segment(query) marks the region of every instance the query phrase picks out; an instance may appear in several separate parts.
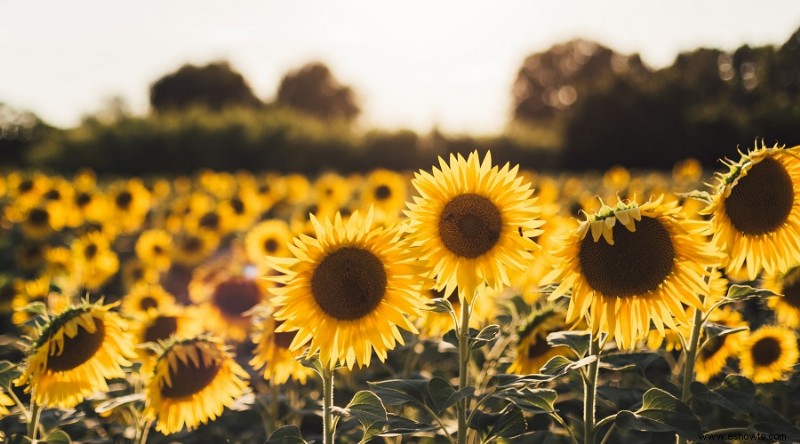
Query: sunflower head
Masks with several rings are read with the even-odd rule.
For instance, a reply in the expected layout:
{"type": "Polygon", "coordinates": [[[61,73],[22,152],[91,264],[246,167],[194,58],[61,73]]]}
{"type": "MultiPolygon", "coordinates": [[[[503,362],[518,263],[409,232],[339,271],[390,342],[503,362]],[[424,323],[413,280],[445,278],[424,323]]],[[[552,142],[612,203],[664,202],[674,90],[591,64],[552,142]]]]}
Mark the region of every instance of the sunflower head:
{"type": "Polygon", "coordinates": [[[218,340],[204,336],[192,338],[174,339],[166,343],[158,354],[153,370],[146,384],[146,400],[145,415],[158,420],[156,430],[166,434],[178,432],[185,427],[190,430],[220,416],[226,406],[230,407],[236,398],[240,397],[247,387],[248,375],[235,361],[218,340]]]}
{"type": "Polygon", "coordinates": [[[38,404],[62,408],[72,408],[93,392],[108,391],[106,379],[125,377],[122,367],[131,365],[127,358],[134,356],[129,335],[125,330],[126,324],[120,316],[110,311],[111,306],[85,303],[71,307],[55,317],[47,320],[29,352],[25,370],[17,381],[18,385],[28,384],[26,389],[38,404]]]}
{"type": "Polygon", "coordinates": [[[784,273],[775,273],[764,276],[763,286],[771,291],[784,296],[771,298],[767,299],[767,304],[775,311],[779,324],[792,328],[800,327],[800,267],[794,267],[784,273]]]}
{"type": "Polygon", "coordinates": [[[421,306],[420,291],[426,280],[421,277],[422,271],[415,255],[405,248],[398,229],[373,228],[373,214],[370,210],[365,217],[355,211],[345,224],[338,212],[333,220],[327,219],[321,222],[312,216],[311,220],[316,232],[316,239],[301,234],[290,247],[294,258],[271,258],[274,268],[284,274],[267,278],[284,285],[272,290],[277,296],[271,300],[276,309],[275,318],[283,322],[276,332],[298,331],[290,347],[294,351],[309,343],[309,356],[319,351],[322,364],[332,367],[341,362],[352,368],[354,364],[369,365],[373,349],[382,361],[397,342],[403,343],[398,327],[417,332],[407,315],[418,316],[421,306]]]}
{"type": "Polygon", "coordinates": [[[547,361],[556,356],[567,356],[572,354],[569,348],[561,346],[552,346],[548,344],[546,338],[551,333],[568,329],[563,314],[559,312],[551,305],[531,314],[523,326],[518,331],[519,338],[516,349],[516,358],[508,369],[509,373],[526,374],[538,373],[540,369],[547,361]]]}
{"type": "Polygon", "coordinates": [[[651,320],[661,334],[665,325],[676,330],[675,320],[682,324],[689,322],[681,303],[702,309],[701,296],[709,295],[709,287],[704,278],[721,258],[712,251],[700,233],[702,223],[685,220],[675,202],[663,204],[660,198],[639,205],[632,202],[620,201],[614,206],[603,205],[596,213],[590,214],[569,237],[561,250],[556,253],[557,268],[544,279],[545,283],[561,282],[549,298],[554,299],[566,294],[571,287],[572,293],[567,314],[567,322],[575,322],[585,315],[594,333],[602,332],[613,336],[621,348],[631,348],[648,333],[651,320]]]}
{"type": "Polygon", "coordinates": [[[800,234],[800,146],[785,149],[777,146],[770,148],[762,147],[742,154],[739,162],[727,161],[729,171],[716,175],[716,189],[710,204],[703,212],[712,216],[708,233],[713,235],[713,242],[730,256],[725,270],[729,273],[735,273],[746,266],[749,279],[753,280],[763,268],[769,273],[783,272],[800,262],[800,247],[793,242],[800,234]]]}
{"type": "Polygon", "coordinates": [[[532,257],[529,251],[537,248],[531,238],[540,234],[539,228],[543,223],[539,218],[540,210],[535,204],[530,185],[522,183],[523,179],[517,176],[518,167],[511,168],[507,163],[502,169],[493,165],[489,151],[481,162],[476,150],[466,160],[460,155],[451,155],[449,164],[440,158],[440,168],[433,168],[432,173],[419,171],[412,182],[419,194],[408,204],[409,236],[414,246],[419,248],[422,258],[427,261],[436,280],[436,289],[443,289],[448,296],[458,287],[461,299],[471,302],[476,289],[484,283],[496,290],[510,285],[508,269],[522,270],[526,261],[532,257]]]}
{"type": "Polygon", "coordinates": [[[767,383],[783,379],[786,374],[791,373],[798,360],[797,336],[794,330],[785,327],[773,326],[765,326],[752,333],[741,351],[740,356],[741,370],[744,375],[750,378],[756,383],[767,383]]]}
{"type": "Polygon", "coordinates": [[[256,348],[250,364],[255,370],[261,370],[265,379],[276,385],[284,384],[290,379],[297,381],[301,384],[305,384],[309,376],[313,376],[314,372],[311,368],[304,366],[298,358],[302,354],[296,351],[291,351],[290,347],[296,335],[297,331],[281,332],[275,331],[283,322],[275,320],[269,310],[263,309],[257,318],[255,332],[253,338],[256,348]]]}

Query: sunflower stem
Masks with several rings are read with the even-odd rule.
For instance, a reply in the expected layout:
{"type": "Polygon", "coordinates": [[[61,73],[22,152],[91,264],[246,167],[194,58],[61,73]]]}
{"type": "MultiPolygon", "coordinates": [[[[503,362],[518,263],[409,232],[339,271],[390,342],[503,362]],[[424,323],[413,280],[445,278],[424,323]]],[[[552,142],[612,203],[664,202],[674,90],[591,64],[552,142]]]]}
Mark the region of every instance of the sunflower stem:
{"type": "MultiPolygon", "coordinates": [[[[689,342],[684,349],[686,353],[686,360],[684,364],[684,368],[682,384],[682,393],[681,400],[687,404],[691,395],[690,390],[690,385],[694,378],[694,368],[698,349],[700,334],[704,321],[703,312],[695,307],[694,314],[693,327],[689,342]]],[[[678,437],[677,444],[684,444],[688,442],[684,437],[678,437]]]]}
{"type": "Polygon", "coordinates": [[[323,365],[322,372],[323,402],[323,444],[334,444],[334,429],[332,409],[333,403],[333,384],[334,386],[333,370],[326,365],[323,365]]]}
{"type": "MultiPolygon", "coordinates": [[[[470,305],[465,300],[460,303],[461,309],[461,321],[458,327],[459,363],[459,390],[465,389],[468,385],[468,372],[470,355],[468,339],[470,311],[470,305]]],[[[461,398],[457,404],[457,420],[458,418],[457,441],[458,444],[466,444],[468,427],[467,420],[467,411],[468,403],[466,398],[461,398]]]]}
{"type": "Polygon", "coordinates": [[[27,429],[27,435],[32,442],[36,442],[36,432],[37,432],[41,408],[34,400],[33,392],[31,398],[31,411],[29,417],[32,419],[28,422],[27,429]]]}
{"type": "Polygon", "coordinates": [[[584,444],[594,444],[595,418],[596,403],[595,399],[601,347],[600,338],[592,334],[590,340],[590,345],[589,356],[596,356],[595,360],[589,364],[588,373],[584,383],[584,444]]]}
{"type": "Polygon", "coordinates": [[[139,439],[136,444],[146,444],[148,437],[150,428],[151,428],[153,421],[152,419],[148,419],[144,421],[144,422],[139,439]]]}

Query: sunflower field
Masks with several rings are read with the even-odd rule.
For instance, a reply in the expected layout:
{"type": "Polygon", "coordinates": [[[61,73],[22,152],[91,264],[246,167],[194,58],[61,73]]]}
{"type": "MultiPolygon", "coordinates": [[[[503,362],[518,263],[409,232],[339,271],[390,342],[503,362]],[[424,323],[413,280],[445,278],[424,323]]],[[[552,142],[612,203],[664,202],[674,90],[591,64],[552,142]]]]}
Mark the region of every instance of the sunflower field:
{"type": "Polygon", "coordinates": [[[796,375],[800,318],[800,147],[762,146],[725,158],[719,171],[704,171],[696,160],[682,161],[669,174],[631,171],[619,166],[595,175],[546,174],[494,163],[489,150],[440,158],[438,164],[411,173],[377,169],[363,174],[307,176],[296,174],[203,171],[191,176],[109,178],[84,170],[71,177],[17,170],[0,172],[0,442],[19,443],[441,443],[576,443],[800,442],[800,379],[796,375]]]}

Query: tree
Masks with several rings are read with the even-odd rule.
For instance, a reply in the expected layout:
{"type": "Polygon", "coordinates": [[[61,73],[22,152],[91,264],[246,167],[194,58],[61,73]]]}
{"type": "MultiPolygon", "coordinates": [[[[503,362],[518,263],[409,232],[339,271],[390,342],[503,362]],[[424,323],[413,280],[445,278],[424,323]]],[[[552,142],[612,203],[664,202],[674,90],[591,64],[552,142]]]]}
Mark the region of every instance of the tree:
{"type": "Polygon", "coordinates": [[[276,100],[277,104],[289,107],[325,120],[333,120],[338,119],[351,120],[358,116],[360,110],[355,101],[354,94],[350,87],[339,84],[326,65],[320,62],[313,62],[285,75],[280,83],[276,100]]]}
{"type": "Polygon", "coordinates": [[[21,164],[25,162],[24,158],[31,147],[44,139],[53,129],[32,112],[16,109],[0,101],[0,165],[21,164]]]}
{"type": "Polygon", "coordinates": [[[528,56],[519,70],[512,89],[513,103],[513,119],[519,122],[550,124],[565,111],[573,107],[584,95],[604,87],[619,76],[641,77],[649,72],[638,55],[626,56],[619,54],[604,46],[587,40],[579,39],[556,45],[546,51],[528,56]]]}
{"type": "Polygon", "coordinates": [[[197,66],[189,64],[184,65],[176,71],[160,78],[150,87],[150,102],[152,109],[159,112],[184,109],[194,106],[203,106],[214,111],[233,106],[250,107],[257,107],[261,104],[242,75],[231,68],[228,62],[220,61],[201,66],[197,66]]]}

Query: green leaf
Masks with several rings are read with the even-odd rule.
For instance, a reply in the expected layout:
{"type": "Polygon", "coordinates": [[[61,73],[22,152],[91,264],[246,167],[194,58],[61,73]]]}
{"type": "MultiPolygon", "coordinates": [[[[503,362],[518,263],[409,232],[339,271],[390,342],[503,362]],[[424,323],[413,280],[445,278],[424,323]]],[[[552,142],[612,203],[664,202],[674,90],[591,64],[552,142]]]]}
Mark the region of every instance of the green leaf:
{"type": "Polygon", "coordinates": [[[563,331],[550,333],[547,337],[547,343],[553,347],[560,346],[564,346],[569,348],[575,352],[578,357],[584,357],[590,348],[590,333],[577,331],[563,331]]]}
{"type": "Polygon", "coordinates": [[[361,424],[364,429],[364,434],[362,438],[362,442],[368,440],[372,437],[382,432],[388,420],[386,409],[378,396],[371,392],[363,389],[355,394],[347,406],[349,412],[350,418],[356,418],[361,424]]]}
{"type": "Polygon", "coordinates": [[[435,426],[427,423],[422,423],[398,416],[397,415],[389,414],[386,430],[378,436],[385,437],[391,437],[419,433],[430,432],[439,428],[435,426]]]}
{"type": "Polygon", "coordinates": [[[428,380],[422,379],[408,380],[410,379],[395,379],[391,380],[376,382],[368,382],[369,387],[382,401],[385,405],[396,406],[415,404],[421,406],[425,404],[425,394],[427,390],[428,380]]]}
{"type": "Polygon", "coordinates": [[[489,429],[486,433],[485,442],[496,437],[511,438],[526,432],[527,430],[527,423],[521,410],[513,404],[509,404],[498,414],[488,414],[484,413],[481,417],[481,430],[489,429]]]}
{"type": "Polygon", "coordinates": [[[474,387],[466,387],[460,390],[456,390],[449,382],[440,377],[435,377],[428,382],[426,394],[427,396],[426,402],[437,415],[441,414],[446,410],[457,403],[459,400],[473,396],[475,389],[474,387]]]}
{"type": "Polygon", "coordinates": [[[129,395],[113,398],[103,402],[98,405],[95,410],[98,414],[102,414],[112,410],[120,406],[137,401],[144,400],[144,393],[135,393],[129,395]]]}
{"type": "Polygon", "coordinates": [[[728,335],[744,331],[748,331],[749,327],[746,326],[733,328],[720,324],[710,322],[704,323],[705,332],[709,340],[710,339],[721,338],[728,335]]]}
{"type": "Polygon", "coordinates": [[[43,316],[47,314],[47,307],[45,303],[36,301],[38,302],[32,302],[26,305],[22,309],[22,311],[32,314],[34,317],[43,316]]]}
{"type": "Polygon", "coordinates": [[[722,407],[735,413],[748,413],[755,399],[756,390],[754,385],[748,378],[738,375],[728,375],[720,386],[715,389],[711,389],[705,384],[696,381],[691,383],[690,388],[693,397],[698,400],[708,402],[722,407]]]}
{"type": "Polygon", "coordinates": [[[469,341],[471,349],[477,349],[487,344],[496,337],[500,330],[499,326],[495,324],[492,324],[485,327],[476,335],[469,338],[469,341]]]}
{"type": "Polygon", "coordinates": [[[18,365],[6,360],[0,362],[0,386],[5,388],[9,388],[14,380],[20,376],[21,372],[18,367],[18,365]]]}
{"type": "Polygon", "coordinates": [[[436,313],[453,313],[454,311],[452,304],[446,299],[438,298],[431,300],[427,302],[425,309],[426,311],[430,311],[436,313]]]}
{"type": "Polygon", "coordinates": [[[594,362],[598,358],[595,356],[589,356],[577,361],[573,361],[563,356],[558,355],[552,358],[542,366],[541,371],[542,374],[551,376],[555,378],[563,375],[594,362]]]}
{"type": "Polygon", "coordinates": [[[656,388],[651,388],[644,394],[642,407],[634,413],[626,410],[618,412],[615,422],[620,429],[627,430],[634,430],[650,432],[674,432],[686,438],[695,439],[701,428],[699,420],[687,405],[666,391],[656,388]]]}
{"type": "Polygon", "coordinates": [[[531,414],[550,413],[554,412],[555,408],[554,404],[558,395],[556,391],[551,389],[533,389],[526,387],[522,389],[500,391],[491,396],[510,401],[527,413],[531,414]]]}
{"type": "Polygon", "coordinates": [[[44,442],[50,444],[71,444],[71,439],[69,435],[64,431],[60,429],[53,429],[41,440],[38,442],[44,442]]]}
{"type": "Polygon", "coordinates": [[[265,444],[307,444],[307,441],[304,440],[298,427],[294,425],[286,425],[279,428],[272,433],[265,444]]]}
{"type": "Polygon", "coordinates": [[[741,301],[753,298],[763,298],[779,296],[779,295],[769,290],[760,288],[752,287],[747,285],[733,284],[729,286],[725,299],[731,302],[737,301],[741,301]]]}
{"type": "Polygon", "coordinates": [[[712,202],[711,194],[706,191],[694,190],[686,193],[676,193],[676,195],[683,198],[687,198],[696,200],[709,204],[712,202]]]}

